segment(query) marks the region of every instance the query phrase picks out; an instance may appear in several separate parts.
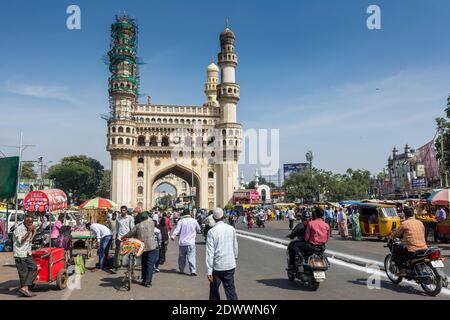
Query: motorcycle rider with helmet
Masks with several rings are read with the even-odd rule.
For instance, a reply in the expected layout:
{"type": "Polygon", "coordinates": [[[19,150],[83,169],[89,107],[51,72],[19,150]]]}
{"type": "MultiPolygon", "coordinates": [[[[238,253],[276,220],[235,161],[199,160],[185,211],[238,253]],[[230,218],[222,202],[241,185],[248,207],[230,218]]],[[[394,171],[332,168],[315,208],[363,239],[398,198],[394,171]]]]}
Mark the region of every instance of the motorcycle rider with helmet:
{"type": "Polygon", "coordinates": [[[324,220],[324,211],[320,207],[316,207],[314,214],[314,219],[309,222],[306,229],[304,237],[305,237],[305,242],[301,242],[297,245],[303,256],[315,252],[316,248],[320,248],[325,252],[325,244],[329,241],[330,233],[330,227],[324,220]]]}
{"type": "Polygon", "coordinates": [[[297,224],[294,228],[286,237],[293,239],[288,246],[289,256],[289,260],[288,267],[290,270],[295,269],[295,255],[302,257],[301,248],[305,241],[305,234],[308,223],[311,219],[311,213],[306,210],[302,212],[301,218],[301,222],[297,224]]]}
{"type": "Polygon", "coordinates": [[[400,227],[392,233],[392,238],[398,238],[402,239],[402,245],[395,246],[393,252],[394,253],[393,258],[398,265],[401,266],[397,276],[406,276],[406,264],[409,259],[413,257],[416,252],[420,250],[424,250],[428,249],[425,238],[425,229],[423,223],[414,217],[414,211],[410,208],[405,208],[403,211],[406,220],[402,221],[400,227]]]}

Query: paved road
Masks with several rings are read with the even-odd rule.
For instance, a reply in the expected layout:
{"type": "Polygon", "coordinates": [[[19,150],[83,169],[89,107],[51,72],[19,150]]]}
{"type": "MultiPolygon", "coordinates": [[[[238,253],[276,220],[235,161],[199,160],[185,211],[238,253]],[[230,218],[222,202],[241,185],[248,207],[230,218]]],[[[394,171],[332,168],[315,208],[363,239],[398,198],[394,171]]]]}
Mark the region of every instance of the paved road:
{"type": "MultiPolygon", "coordinates": [[[[350,239],[346,240],[340,237],[337,233],[337,231],[333,231],[333,236],[327,245],[327,249],[364,258],[383,262],[388,252],[388,248],[384,248],[385,242],[377,239],[369,238],[362,238],[365,240],[359,241],[354,241],[350,239]]],[[[285,240],[289,240],[286,236],[289,232],[288,222],[278,221],[270,221],[266,223],[266,227],[262,228],[254,227],[250,230],[241,222],[236,225],[237,229],[248,231],[256,234],[260,234],[285,240]]],[[[447,259],[445,267],[447,275],[450,275],[450,249],[450,244],[430,244],[428,245],[439,246],[442,250],[443,257],[447,259]]]]}
{"type": "MultiPolygon", "coordinates": [[[[236,287],[240,299],[275,300],[339,299],[448,299],[450,295],[442,294],[437,298],[431,298],[424,295],[419,287],[406,284],[395,286],[389,283],[386,278],[381,279],[381,290],[369,290],[365,284],[369,275],[363,268],[350,267],[344,263],[337,261],[332,261],[332,267],[327,274],[327,279],[317,292],[311,292],[297,281],[293,283],[288,281],[284,270],[285,266],[285,250],[283,246],[276,246],[260,241],[239,237],[239,246],[240,252],[236,277],[236,287]]],[[[171,243],[168,254],[168,261],[161,269],[161,273],[155,275],[152,288],[145,288],[136,284],[129,293],[120,288],[123,270],[117,275],[101,272],[88,272],[81,279],[81,290],[72,290],[58,291],[49,286],[39,286],[37,299],[118,299],[122,300],[133,299],[169,299],[173,300],[184,299],[203,300],[208,299],[208,284],[205,274],[205,247],[199,236],[197,248],[198,277],[176,274],[177,247],[175,243],[171,243]]],[[[0,300],[18,299],[16,293],[10,289],[18,285],[16,270],[13,265],[4,265],[0,265],[0,300]]]]}

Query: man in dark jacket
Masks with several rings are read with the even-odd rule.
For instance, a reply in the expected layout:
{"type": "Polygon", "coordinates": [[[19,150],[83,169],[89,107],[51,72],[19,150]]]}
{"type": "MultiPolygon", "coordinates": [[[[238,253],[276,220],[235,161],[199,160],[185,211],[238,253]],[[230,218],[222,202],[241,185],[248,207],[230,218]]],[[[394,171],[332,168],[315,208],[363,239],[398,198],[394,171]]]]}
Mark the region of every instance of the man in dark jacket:
{"type": "Polygon", "coordinates": [[[305,242],[305,238],[304,238],[308,222],[311,220],[311,214],[307,211],[302,211],[302,221],[296,225],[292,231],[286,236],[292,240],[296,238],[296,240],[290,242],[288,247],[289,255],[289,264],[288,269],[295,269],[295,255],[301,255],[300,245],[305,242]]]}
{"type": "Polygon", "coordinates": [[[121,238],[129,238],[134,237],[143,241],[144,243],[144,251],[141,258],[142,264],[141,268],[142,270],[142,285],[146,287],[151,287],[152,283],[152,278],[154,270],[155,263],[159,253],[159,249],[157,249],[157,243],[155,237],[155,225],[153,221],[149,217],[149,213],[145,211],[139,214],[136,220],[136,224],[132,230],[121,238]]]}

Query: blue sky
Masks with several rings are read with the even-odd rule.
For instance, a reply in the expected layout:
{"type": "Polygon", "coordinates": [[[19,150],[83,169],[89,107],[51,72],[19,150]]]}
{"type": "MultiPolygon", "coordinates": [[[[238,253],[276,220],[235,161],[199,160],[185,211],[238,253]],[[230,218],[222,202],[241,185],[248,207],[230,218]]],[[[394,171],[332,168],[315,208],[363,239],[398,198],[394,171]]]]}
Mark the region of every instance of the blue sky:
{"type": "MultiPolygon", "coordinates": [[[[235,1],[178,0],[162,1],[26,1],[16,0],[3,7],[0,16],[2,23],[0,61],[0,145],[18,144],[19,131],[24,131],[25,143],[37,145],[24,151],[24,160],[32,160],[43,154],[47,161],[57,162],[61,157],[72,154],[86,154],[99,160],[107,167],[111,166],[106,147],[106,123],[99,116],[108,112],[107,85],[108,70],[101,60],[109,48],[109,29],[115,14],[124,9],[139,21],[139,56],[147,63],[141,67],[141,95],[151,95],[154,103],[201,105],[204,101],[203,87],[206,67],[219,50],[218,35],[224,28],[227,15],[236,37],[236,48],[240,63],[237,72],[237,81],[241,87],[241,100],[238,106],[238,120],[247,128],[280,128],[280,163],[304,162],[306,150],[312,149],[315,154],[315,166],[340,173],[350,167],[381,171],[394,145],[402,149],[407,142],[415,149],[431,140],[435,133],[434,118],[442,115],[450,87],[450,2],[445,0],[426,0],[369,1],[361,0],[235,1]],[[66,25],[66,7],[75,3],[81,7],[81,30],[67,30],[66,25]],[[367,30],[367,7],[372,4],[381,6],[382,30],[367,30]]],[[[254,166],[243,166],[246,177],[253,176],[254,166]]],[[[14,155],[16,150],[0,146],[0,151],[7,155],[14,155]]]]}

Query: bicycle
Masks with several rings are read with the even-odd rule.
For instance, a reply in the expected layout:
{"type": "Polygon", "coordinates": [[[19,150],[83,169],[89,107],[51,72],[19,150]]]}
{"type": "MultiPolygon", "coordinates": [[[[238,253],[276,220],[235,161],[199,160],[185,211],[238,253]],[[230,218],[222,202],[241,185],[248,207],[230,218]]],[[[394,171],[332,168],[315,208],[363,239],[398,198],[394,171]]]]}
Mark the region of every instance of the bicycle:
{"type": "Polygon", "coordinates": [[[134,272],[134,268],[136,259],[136,255],[134,253],[130,253],[129,256],[129,263],[125,272],[125,280],[127,283],[127,291],[129,291],[131,290],[131,286],[132,284],[136,279],[134,272]]]}
{"type": "Polygon", "coordinates": [[[143,243],[136,239],[122,239],[120,252],[122,257],[127,254],[129,255],[129,262],[123,280],[126,284],[127,291],[131,290],[132,283],[136,281],[137,277],[135,275],[135,270],[134,270],[136,262],[136,258],[142,254],[143,248],[143,243]],[[137,241],[141,243],[141,248],[138,248],[130,242],[137,241]]]}

